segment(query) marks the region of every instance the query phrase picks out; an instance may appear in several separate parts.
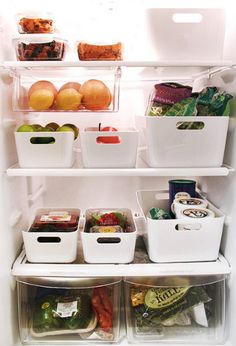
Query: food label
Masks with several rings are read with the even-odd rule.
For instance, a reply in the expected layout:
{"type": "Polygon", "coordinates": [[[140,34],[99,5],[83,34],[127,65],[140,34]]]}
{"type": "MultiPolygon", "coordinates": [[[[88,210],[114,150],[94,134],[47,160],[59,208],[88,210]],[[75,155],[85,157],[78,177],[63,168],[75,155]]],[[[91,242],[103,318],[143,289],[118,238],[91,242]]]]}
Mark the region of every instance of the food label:
{"type": "Polygon", "coordinates": [[[188,199],[182,198],[183,199],[178,199],[178,202],[183,205],[200,205],[203,203],[199,200],[195,199],[190,199],[192,198],[188,199]]]}
{"type": "Polygon", "coordinates": [[[67,213],[69,212],[63,211],[52,211],[47,214],[43,215],[40,217],[40,221],[45,222],[69,222],[71,219],[71,215],[67,213]]]}
{"type": "Polygon", "coordinates": [[[57,309],[56,311],[59,316],[63,318],[74,316],[72,315],[77,312],[77,301],[73,301],[71,302],[59,302],[57,305],[57,309]]]}
{"type": "Polygon", "coordinates": [[[200,209],[186,209],[183,211],[183,215],[184,215],[191,218],[204,218],[209,216],[209,213],[207,211],[200,209]]]}
{"type": "Polygon", "coordinates": [[[190,194],[186,192],[178,192],[177,194],[176,192],[174,199],[186,198],[190,198],[190,194]]]}
{"type": "Polygon", "coordinates": [[[161,288],[159,289],[153,288],[149,290],[148,291],[145,297],[145,302],[147,306],[154,309],[158,309],[165,308],[172,305],[178,301],[186,294],[189,289],[189,287],[173,287],[171,288],[161,288]]]}

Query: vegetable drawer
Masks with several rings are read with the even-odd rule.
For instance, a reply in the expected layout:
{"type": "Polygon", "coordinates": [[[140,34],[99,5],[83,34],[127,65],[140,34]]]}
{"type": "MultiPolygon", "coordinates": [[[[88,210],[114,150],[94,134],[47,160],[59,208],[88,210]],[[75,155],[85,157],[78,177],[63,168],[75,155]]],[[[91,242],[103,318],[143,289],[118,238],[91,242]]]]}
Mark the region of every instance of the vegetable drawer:
{"type": "Polygon", "coordinates": [[[39,277],[17,277],[18,313],[18,319],[21,342],[27,345],[37,344],[54,345],[62,345],[69,344],[77,345],[83,342],[88,343],[112,343],[119,340],[120,289],[120,279],[106,278],[85,278],[39,277]]]}
{"type": "Polygon", "coordinates": [[[226,274],[219,275],[199,276],[163,276],[155,278],[125,278],[125,297],[126,304],[125,304],[128,341],[132,343],[152,342],[156,344],[194,344],[216,344],[224,342],[225,332],[225,288],[226,274]]]}

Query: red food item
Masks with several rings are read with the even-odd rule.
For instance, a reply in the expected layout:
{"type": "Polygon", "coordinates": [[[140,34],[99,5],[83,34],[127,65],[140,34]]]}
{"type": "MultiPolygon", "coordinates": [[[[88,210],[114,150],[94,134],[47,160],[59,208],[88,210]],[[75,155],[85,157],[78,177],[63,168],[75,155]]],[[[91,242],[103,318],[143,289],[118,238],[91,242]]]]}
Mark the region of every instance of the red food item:
{"type": "Polygon", "coordinates": [[[113,325],[113,310],[111,302],[109,296],[105,287],[100,287],[98,288],[94,288],[93,291],[92,300],[91,298],[92,305],[97,317],[99,326],[100,326],[103,331],[108,332],[110,331],[113,325]]]}
{"type": "Polygon", "coordinates": [[[112,226],[119,225],[120,221],[114,213],[106,213],[102,215],[98,221],[98,224],[101,226],[112,226]]]}
{"type": "Polygon", "coordinates": [[[69,230],[76,229],[78,226],[79,214],[79,210],[78,212],[71,210],[72,211],[68,210],[63,211],[59,210],[54,210],[56,211],[50,210],[52,211],[46,211],[40,212],[37,214],[31,227],[36,229],[37,228],[41,228],[45,226],[46,225],[51,225],[55,227],[57,229],[69,230]]]}
{"type": "MultiPolygon", "coordinates": [[[[119,136],[99,136],[97,139],[97,143],[112,144],[116,144],[120,143],[120,139],[119,136]]],[[[106,126],[101,129],[99,127],[99,131],[108,131],[106,132],[119,131],[115,128],[110,126],[106,126]]]]}
{"type": "Polygon", "coordinates": [[[176,103],[191,96],[192,92],[192,88],[189,86],[182,85],[177,83],[161,83],[155,85],[155,95],[153,101],[158,102],[165,104],[169,104],[171,105],[176,103]]]}

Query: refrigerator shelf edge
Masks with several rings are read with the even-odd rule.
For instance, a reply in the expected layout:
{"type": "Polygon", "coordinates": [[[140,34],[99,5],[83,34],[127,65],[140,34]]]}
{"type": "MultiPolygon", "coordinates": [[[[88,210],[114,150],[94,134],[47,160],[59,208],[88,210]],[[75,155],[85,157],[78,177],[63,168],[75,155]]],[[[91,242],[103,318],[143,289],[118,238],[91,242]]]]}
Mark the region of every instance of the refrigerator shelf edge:
{"type": "Polygon", "coordinates": [[[104,67],[116,67],[120,66],[129,67],[182,67],[186,66],[193,67],[204,67],[208,68],[215,67],[231,67],[235,65],[234,61],[228,60],[181,60],[149,61],[135,61],[123,60],[121,61],[5,61],[2,66],[5,68],[12,68],[49,67],[104,67]]]}
{"type": "Polygon", "coordinates": [[[25,252],[23,249],[22,251],[16,260],[12,268],[12,276],[33,276],[68,277],[107,277],[105,276],[120,277],[124,276],[133,277],[137,277],[137,272],[140,277],[161,276],[209,275],[213,275],[217,274],[226,275],[230,274],[231,269],[226,259],[220,254],[217,261],[207,262],[177,263],[142,263],[120,264],[84,264],[86,263],[78,264],[35,264],[27,262],[25,252]]]}
{"type": "Polygon", "coordinates": [[[60,177],[66,176],[70,177],[77,176],[83,176],[87,177],[92,176],[96,177],[99,176],[141,176],[145,177],[164,176],[228,176],[231,172],[235,172],[233,168],[226,166],[217,167],[189,168],[190,167],[182,168],[157,168],[145,167],[138,164],[136,168],[87,168],[77,167],[76,164],[71,168],[20,168],[17,163],[6,170],[7,176],[62,176],[60,177]]]}

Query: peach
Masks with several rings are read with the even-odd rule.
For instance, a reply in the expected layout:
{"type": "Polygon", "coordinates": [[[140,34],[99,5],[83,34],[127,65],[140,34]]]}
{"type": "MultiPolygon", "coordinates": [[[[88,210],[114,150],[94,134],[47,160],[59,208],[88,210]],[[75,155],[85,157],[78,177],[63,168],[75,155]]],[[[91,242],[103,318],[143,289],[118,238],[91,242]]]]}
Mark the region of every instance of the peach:
{"type": "Polygon", "coordinates": [[[79,92],[81,85],[80,83],[74,82],[67,82],[69,83],[65,83],[59,90],[59,92],[62,90],[70,88],[72,88],[78,91],[79,92]]]}
{"type": "Polygon", "coordinates": [[[80,91],[83,97],[82,98],[82,103],[85,108],[91,110],[99,110],[108,108],[111,102],[112,98],[109,88],[101,81],[99,80],[92,79],[87,81],[81,86],[80,91]]]}
{"type": "Polygon", "coordinates": [[[52,91],[54,95],[55,98],[57,94],[57,90],[53,84],[49,81],[44,80],[40,80],[31,85],[31,86],[28,92],[28,97],[30,97],[32,93],[36,90],[41,89],[46,89],[52,91]]]}

